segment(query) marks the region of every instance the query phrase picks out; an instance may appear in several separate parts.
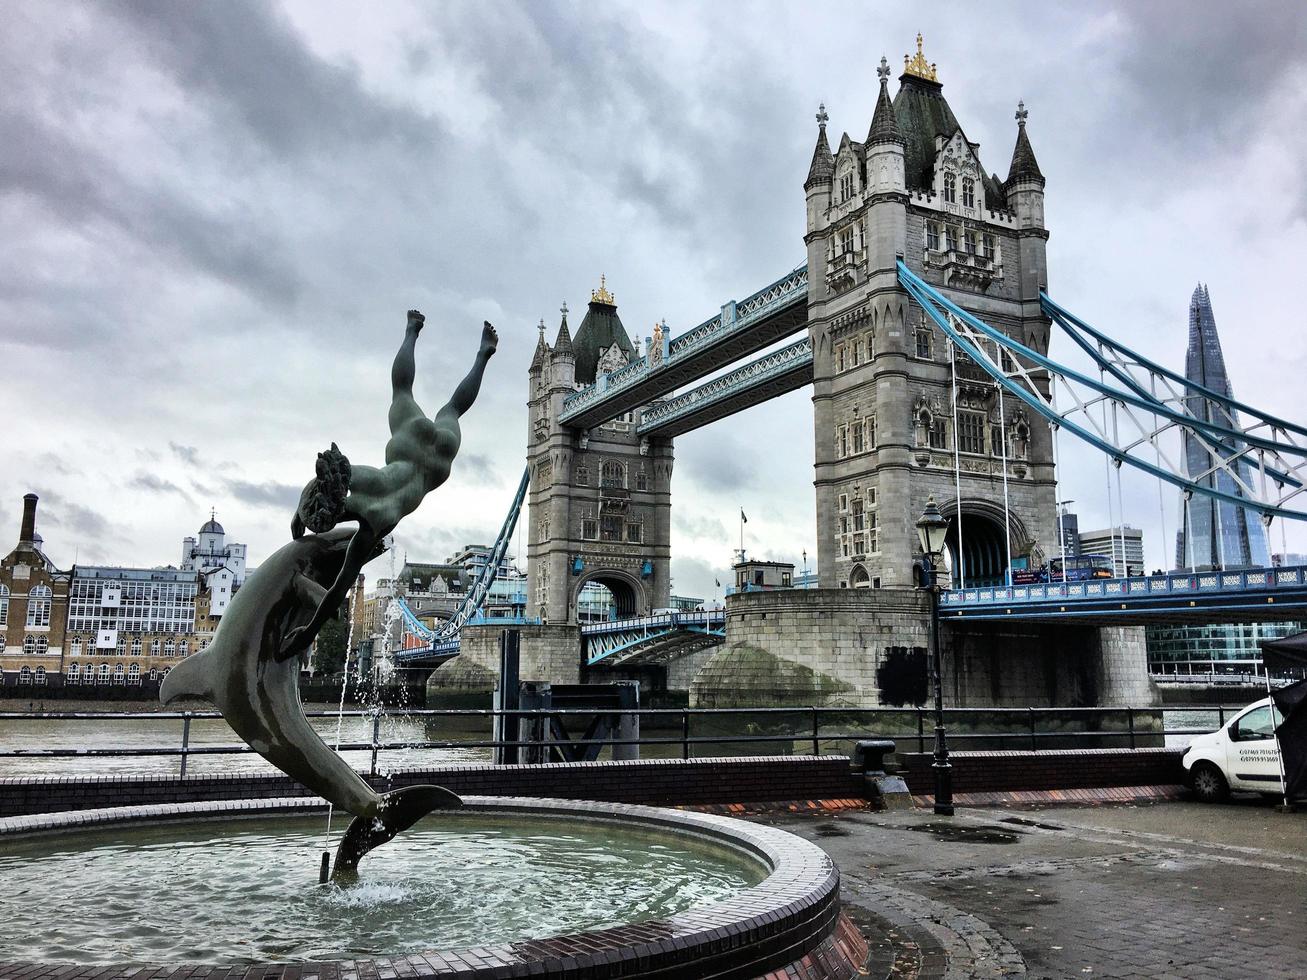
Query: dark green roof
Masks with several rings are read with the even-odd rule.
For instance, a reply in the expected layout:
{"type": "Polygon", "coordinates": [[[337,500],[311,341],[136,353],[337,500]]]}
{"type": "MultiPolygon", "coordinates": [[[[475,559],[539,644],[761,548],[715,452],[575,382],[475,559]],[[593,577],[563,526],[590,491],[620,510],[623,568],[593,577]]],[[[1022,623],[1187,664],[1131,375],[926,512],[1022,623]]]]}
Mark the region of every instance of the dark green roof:
{"type": "Polygon", "coordinates": [[[1007,180],[1008,185],[1019,179],[1030,179],[1037,180],[1043,183],[1044,179],[1037,162],[1026,131],[1025,122],[1023,118],[1019,120],[1018,133],[1007,180]]]}
{"type": "Polygon", "coordinates": [[[804,186],[806,190],[816,183],[830,183],[833,175],[833,157],[827,139],[825,122],[821,122],[819,133],[815,147],[807,179],[804,186]]]}
{"type": "Polygon", "coordinates": [[[933,186],[933,171],[936,152],[935,140],[938,135],[949,138],[961,128],[942,94],[942,85],[907,73],[900,77],[901,86],[893,101],[893,110],[898,129],[905,141],[905,174],[907,188],[914,190],[930,190],[933,186]]]}
{"type": "Polygon", "coordinates": [[[903,143],[904,139],[898,124],[894,109],[887,94],[887,79],[882,76],[877,102],[867,137],[866,144],[869,148],[872,144],[890,142],[903,143]]]}
{"type": "Polygon", "coordinates": [[[616,312],[616,306],[591,300],[587,312],[573,342],[575,362],[575,379],[578,383],[588,385],[595,382],[600,354],[615,343],[629,356],[633,353],[633,346],[616,312]]]}

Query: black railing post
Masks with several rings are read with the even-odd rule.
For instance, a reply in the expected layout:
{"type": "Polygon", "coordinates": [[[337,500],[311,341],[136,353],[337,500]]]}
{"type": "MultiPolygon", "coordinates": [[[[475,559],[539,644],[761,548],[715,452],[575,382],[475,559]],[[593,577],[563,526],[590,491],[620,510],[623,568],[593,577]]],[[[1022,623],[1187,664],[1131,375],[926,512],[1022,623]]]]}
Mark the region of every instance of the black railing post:
{"type": "Polygon", "coordinates": [[[820,755],[819,738],[820,729],[819,728],[819,718],[817,706],[811,706],[812,720],[812,746],[814,758],[820,755]]]}
{"type": "Polygon", "coordinates": [[[1224,727],[1224,704],[1218,706],[1218,728],[1224,727]]]}
{"type": "Polygon", "coordinates": [[[1032,751],[1038,751],[1038,741],[1036,732],[1035,709],[1029,706],[1027,713],[1032,751]]]}
{"type": "Polygon", "coordinates": [[[379,739],[380,731],[380,711],[374,709],[373,716],[371,743],[371,758],[370,773],[374,778],[377,774],[378,766],[379,739]]]}
{"type": "Polygon", "coordinates": [[[690,759],[690,745],[689,741],[690,715],[688,709],[682,709],[682,758],[686,760],[690,759]]]}
{"type": "Polygon", "coordinates": [[[918,752],[924,754],[925,750],[925,740],[924,709],[919,705],[916,710],[917,720],[917,730],[918,752]]]}
{"type": "Polygon", "coordinates": [[[1134,717],[1134,707],[1127,707],[1127,713],[1130,749],[1136,748],[1136,733],[1134,717]]]}
{"type": "Polygon", "coordinates": [[[187,765],[189,746],[189,740],[191,717],[191,711],[185,711],[183,718],[182,739],[180,768],[179,779],[184,780],[186,776],[187,765]]]}

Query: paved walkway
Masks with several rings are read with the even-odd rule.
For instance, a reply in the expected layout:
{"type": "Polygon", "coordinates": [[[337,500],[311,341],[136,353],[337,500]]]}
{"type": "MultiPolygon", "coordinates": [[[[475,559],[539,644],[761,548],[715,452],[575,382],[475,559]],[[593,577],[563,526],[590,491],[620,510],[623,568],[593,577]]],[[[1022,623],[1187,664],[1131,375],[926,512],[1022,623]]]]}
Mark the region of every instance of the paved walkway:
{"type": "Polygon", "coordinates": [[[813,840],[825,848],[842,870],[845,906],[873,944],[872,976],[928,980],[982,977],[1080,978],[1095,977],[1195,980],[1249,977],[1307,977],[1307,814],[1282,814],[1258,798],[1217,807],[1182,801],[1130,806],[1057,807],[1044,809],[966,808],[953,818],[936,818],[929,809],[893,812],[783,813],[755,817],[813,840]]]}

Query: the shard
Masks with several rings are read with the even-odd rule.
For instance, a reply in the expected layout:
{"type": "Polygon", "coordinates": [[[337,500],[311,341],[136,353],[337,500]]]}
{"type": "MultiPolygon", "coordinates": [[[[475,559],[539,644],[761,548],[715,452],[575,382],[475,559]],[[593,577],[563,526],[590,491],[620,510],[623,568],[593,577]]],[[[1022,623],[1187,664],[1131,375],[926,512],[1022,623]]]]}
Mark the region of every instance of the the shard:
{"type": "MultiPolygon", "coordinates": [[[[1203,569],[1270,566],[1270,557],[1264,525],[1255,511],[1196,492],[1186,501],[1182,495],[1175,567],[1203,569]]],[[[1189,309],[1189,333],[1185,373],[1188,380],[1217,394],[1233,399],[1207,287],[1200,284],[1193,292],[1189,309]]],[[[1214,469],[1214,459],[1200,439],[1187,432],[1184,436],[1184,452],[1187,477],[1232,496],[1244,496],[1235,479],[1228,471],[1214,469]]],[[[1238,416],[1195,392],[1187,398],[1190,414],[1229,428],[1238,428],[1238,416]]],[[[1255,478],[1246,462],[1236,462],[1239,479],[1249,484],[1255,478]]],[[[1225,456],[1232,447],[1227,440],[1225,456]]]]}

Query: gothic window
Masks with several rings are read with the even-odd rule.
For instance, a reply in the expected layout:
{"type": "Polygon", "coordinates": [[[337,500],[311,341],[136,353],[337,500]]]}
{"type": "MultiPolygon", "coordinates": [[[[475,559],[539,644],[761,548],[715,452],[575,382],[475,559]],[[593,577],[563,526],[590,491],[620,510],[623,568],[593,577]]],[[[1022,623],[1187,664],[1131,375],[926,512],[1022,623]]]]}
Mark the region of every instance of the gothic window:
{"type": "Polygon", "coordinates": [[[34,635],[29,634],[24,637],[22,648],[24,655],[31,655],[35,653],[36,647],[36,639],[34,635]]]}
{"type": "Polygon", "coordinates": [[[69,683],[76,684],[80,678],[80,666],[77,664],[70,664],[66,671],[66,676],[69,683]]]}
{"type": "Polygon", "coordinates": [[[642,522],[628,522],[626,526],[627,535],[626,540],[632,543],[642,543],[642,522]]]}
{"type": "Polygon", "coordinates": [[[866,336],[866,357],[869,362],[875,357],[875,336],[874,332],[868,332],[866,336]]]}
{"type": "Polygon", "coordinates": [[[851,171],[844,173],[840,178],[840,200],[845,201],[852,197],[854,193],[854,177],[851,171]]]}
{"type": "Polygon", "coordinates": [[[141,678],[141,672],[139,663],[133,663],[128,667],[127,677],[128,683],[134,685],[139,685],[141,678]]]}
{"type": "Polygon", "coordinates": [[[841,345],[836,348],[836,372],[842,372],[845,370],[845,347],[841,345]]]}
{"type": "Polygon", "coordinates": [[[975,230],[967,229],[964,233],[963,241],[964,245],[964,251],[970,254],[975,254],[977,251],[977,236],[975,230]]]}
{"type": "Polygon", "coordinates": [[[851,253],[854,249],[854,230],[852,225],[848,225],[838,233],[837,244],[837,253],[842,254],[851,253]]]}
{"type": "Polygon", "coordinates": [[[997,456],[1003,456],[1005,452],[1003,426],[999,423],[993,423],[990,428],[990,454],[997,456]]]}
{"type": "Polygon", "coordinates": [[[30,627],[48,627],[50,623],[52,589],[47,586],[39,585],[31,588],[29,594],[26,625],[30,627]]]}
{"type": "Polygon", "coordinates": [[[589,486],[589,472],[588,467],[584,464],[578,464],[576,468],[576,486],[589,486]]]}
{"type": "Polygon", "coordinates": [[[539,528],[539,542],[547,542],[550,538],[550,519],[547,517],[541,520],[539,528]]]}
{"type": "Polygon", "coordinates": [[[601,517],[600,528],[600,541],[621,542],[623,535],[623,522],[620,516],[606,516],[601,517]]]}
{"type": "Polygon", "coordinates": [[[124,634],[120,634],[117,639],[116,647],[116,651],[121,654],[121,653],[125,652],[126,646],[126,638],[124,634]]]}
{"type": "Polygon", "coordinates": [[[958,233],[958,229],[953,226],[946,225],[944,228],[944,247],[946,251],[953,251],[957,249],[958,233]]]}
{"type": "Polygon", "coordinates": [[[648,489],[648,481],[646,472],[642,467],[638,472],[636,477],[637,485],[637,490],[644,491],[648,489]]]}
{"type": "Polygon", "coordinates": [[[582,533],[581,535],[584,540],[598,540],[598,523],[594,518],[592,513],[588,512],[583,514],[582,519],[582,533]]]}
{"type": "Polygon", "coordinates": [[[623,464],[615,460],[606,460],[602,466],[602,486],[610,488],[624,488],[626,483],[625,476],[625,468],[623,464]]]}
{"type": "Polygon", "coordinates": [[[945,203],[956,203],[956,178],[954,174],[950,173],[945,173],[943,180],[943,195],[945,203]]]}
{"type": "Polygon", "coordinates": [[[189,654],[189,642],[184,640],[179,642],[178,647],[178,655],[183,657],[189,654]]]}
{"type": "Polygon", "coordinates": [[[931,250],[939,250],[940,246],[940,226],[935,222],[927,222],[926,227],[926,238],[927,248],[931,250]]]}
{"type": "Polygon", "coordinates": [[[31,685],[32,677],[31,667],[24,665],[20,668],[18,682],[21,685],[31,685]]]}
{"type": "Polygon", "coordinates": [[[936,418],[932,419],[929,431],[929,447],[935,449],[947,449],[947,437],[944,418],[936,418]]]}
{"type": "Polygon", "coordinates": [[[983,253],[983,257],[991,261],[995,258],[995,239],[994,235],[986,233],[982,237],[983,253]]]}
{"type": "Polygon", "coordinates": [[[842,425],[837,427],[837,458],[844,458],[847,454],[847,431],[846,426],[842,425]]]}
{"type": "Polygon", "coordinates": [[[840,511],[844,511],[848,510],[849,499],[847,494],[840,494],[838,497],[838,507],[840,511]]]}
{"type": "Polygon", "coordinates": [[[975,182],[970,178],[964,178],[962,182],[962,202],[965,207],[970,208],[974,208],[975,204],[975,182]]]}
{"type": "Polygon", "coordinates": [[[958,411],[958,418],[959,438],[958,447],[960,452],[979,454],[983,454],[985,450],[984,442],[985,422],[984,413],[972,411],[958,411]]]}
{"type": "Polygon", "coordinates": [[[142,641],[139,636],[132,639],[131,650],[133,656],[140,656],[142,649],[142,641]]]}
{"type": "Polygon", "coordinates": [[[852,367],[857,367],[860,363],[862,359],[862,342],[859,340],[852,345],[852,367]]]}
{"type": "Polygon", "coordinates": [[[865,526],[864,502],[856,499],[852,502],[852,524],[854,532],[859,532],[863,530],[865,526]]]}
{"type": "Polygon", "coordinates": [[[113,679],[116,684],[122,684],[124,680],[125,670],[123,664],[119,663],[114,666],[113,675],[113,679]]]}
{"type": "Polygon", "coordinates": [[[9,598],[10,593],[7,586],[0,584],[0,628],[7,625],[9,598]]]}
{"type": "Polygon", "coordinates": [[[876,417],[873,415],[868,415],[864,421],[865,431],[865,444],[868,451],[876,449],[876,417]]]}
{"type": "Polygon", "coordinates": [[[932,331],[928,324],[920,322],[915,331],[915,353],[918,358],[929,359],[932,357],[931,343],[932,337],[932,331]]]}
{"type": "Polygon", "coordinates": [[[154,639],[150,645],[150,654],[153,656],[158,656],[160,652],[160,648],[161,644],[159,639],[154,639]]]}
{"type": "Polygon", "coordinates": [[[862,425],[858,423],[854,423],[851,427],[852,431],[852,454],[858,454],[862,453],[864,449],[863,442],[863,429],[862,425]]]}
{"type": "Polygon", "coordinates": [[[866,515],[867,535],[867,548],[869,553],[879,553],[878,535],[877,516],[875,511],[869,511],[866,515]]]}
{"type": "Polygon", "coordinates": [[[172,657],[175,653],[175,645],[173,640],[169,639],[164,644],[163,651],[165,657],[172,657]]]}

